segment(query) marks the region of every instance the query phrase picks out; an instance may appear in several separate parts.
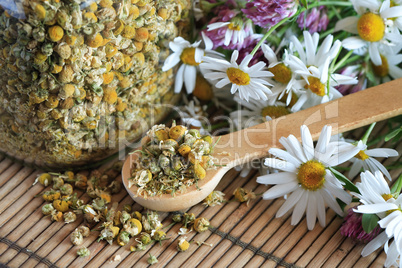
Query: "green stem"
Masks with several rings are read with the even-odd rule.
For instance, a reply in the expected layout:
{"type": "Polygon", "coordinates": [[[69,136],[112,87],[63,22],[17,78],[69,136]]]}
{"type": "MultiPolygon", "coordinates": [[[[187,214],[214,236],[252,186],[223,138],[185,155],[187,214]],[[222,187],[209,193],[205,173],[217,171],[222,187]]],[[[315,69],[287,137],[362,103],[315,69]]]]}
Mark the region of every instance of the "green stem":
{"type": "Polygon", "coordinates": [[[332,62],[331,70],[332,72],[339,69],[340,68],[345,65],[345,63],[348,59],[353,53],[353,50],[350,50],[335,66],[335,61],[332,62]]]}
{"type": "Polygon", "coordinates": [[[369,137],[373,129],[376,124],[377,123],[372,123],[364,135],[362,139],[362,142],[365,144],[367,144],[368,137],[369,137]]]}

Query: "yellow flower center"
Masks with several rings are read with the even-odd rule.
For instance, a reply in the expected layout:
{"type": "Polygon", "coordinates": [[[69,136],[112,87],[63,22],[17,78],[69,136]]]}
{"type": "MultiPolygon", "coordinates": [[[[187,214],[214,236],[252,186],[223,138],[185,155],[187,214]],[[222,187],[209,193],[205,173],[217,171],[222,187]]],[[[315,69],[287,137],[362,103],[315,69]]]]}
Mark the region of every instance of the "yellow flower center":
{"type": "Polygon", "coordinates": [[[237,25],[233,23],[231,23],[228,25],[228,29],[236,31],[240,31],[241,30],[241,26],[237,24],[237,25]]]}
{"type": "Polygon", "coordinates": [[[214,96],[214,94],[211,86],[208,82],[202,75],[198,74],[197,75],[195,88],[193,92],[193,95],[199,99],[204,101],[208,101],[212,99],[214,96]]]}
{"type": "Polygon", "coordinates": [[[354,156],[357,158],[364,161],[365,160],[369,158],[369,156],[362,150],[361,150],[354,156]]]}
{"type": "Polygon", "coordinates": [[[387,201],[392,198],[393,198],[393,195],[391,194],[383,194],[381,195],[385,201],[387,201]]]}
{"type": "Polygon", "coordinates": [[[371,61],[371,64],[374,74],[380,77],[384,77],[388,75],[389,71],[389,67],[387,59],[382,55],[381,54],[381,58],[382,64],[380,65],[374,65],[371,61]]]}
{"type": "Polygon", "coordinates": [[[197,48],[191,47],[187,48],[185,48],[180,56],[181,61],[185,64],[195,66],[197,66],[201,63],[196,62],[195,59],[195,49],[197,48]]]}
{"type": "Polygon", "coordinates": [[[379,41],[383,38],[385,31],[385,25],[382,18],[377,14],[376,14],[369,12],[361,16],[358,21],[357,26],[358,33],[360,37],[364,40],[371,42],[375,42],[379,41]]]}
{"type": "Polygon", "coordinates": [[[297,178],[300,184],[304,189],[309,190],[315,191],[321,188],[322,188],[323,185],[325,181],[325,177],[326,171],[324,165],[319,162],[314,160],[311,160],[301,165],[297,174],[297,178]]]}
{"type": "Polygon", "coordinates": [[[289,110],[286,107],[282,106],[268,106],[264,108],[263,108],[261,112],[261,114],[264,118],[267,116],[268,116],[274,119],[282,116],[290,114],[289,110]]]}
{"type": "Polygon", "coordinates": [[[273,73],[274,75],[273,79],[280,83],[287,84],[291,79],[292,73],[290,69],[282,63],[280,64],[278,64],[270,68],[269,67],[269,71],[273,73]]]}
{"type": "Polygon", "coordinates": [[[322,97],[323,96],[326,94],[326,89],[324,84],[322,83],[321,82],[319,78],[310,76],[308,79],[309,83],[309,85],[306,85],[305,88],[310,90],[317,95],[322,97]]]}
{"type": "Polygon", "coordinates": [[[242,86],[244,85],[248,85],[250,82],[250,77],[247,73],[237,68],[231,67],[229,68],[228,68],[226,72],[231,83],[242,86]]]}

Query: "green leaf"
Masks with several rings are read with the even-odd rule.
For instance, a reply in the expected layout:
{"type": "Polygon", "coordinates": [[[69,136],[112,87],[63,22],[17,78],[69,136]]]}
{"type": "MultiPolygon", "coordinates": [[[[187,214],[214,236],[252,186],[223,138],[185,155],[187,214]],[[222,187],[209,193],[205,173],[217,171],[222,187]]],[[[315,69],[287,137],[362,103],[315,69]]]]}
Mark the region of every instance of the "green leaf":
{"type": "Polygon", "coordinates": [[[401,174],[398,179],[392,187],[391,189],[391,193],[394,194],[395,194],[399,195],[401,191],[402,187],[402,174],[401,174]]]}
{"type": "Polygon", "coordinates": [[[397,129],[396,129],[389,133],[385,136],[385,141],[387,142],[396,136],[401,132],[402,132],[402,127],[401,127],[397,129]]]}
{"type": "Polygon", "coordinates": [[[375,214],[363,214],[362,219],[362,225],[363,229],[367,234],[371,232],[378,224],[379,219],[377,215],[375,214]]]}
{"type": "Polygon", "coordinates": [[[344,175],[333,168],[329,167],[329,169],[332,173],[337,179],[345,184],[344,186],[345,188],[346,189],[352,192],[360,194],[360,192],[358,188],[346,177],[344,175]]]}

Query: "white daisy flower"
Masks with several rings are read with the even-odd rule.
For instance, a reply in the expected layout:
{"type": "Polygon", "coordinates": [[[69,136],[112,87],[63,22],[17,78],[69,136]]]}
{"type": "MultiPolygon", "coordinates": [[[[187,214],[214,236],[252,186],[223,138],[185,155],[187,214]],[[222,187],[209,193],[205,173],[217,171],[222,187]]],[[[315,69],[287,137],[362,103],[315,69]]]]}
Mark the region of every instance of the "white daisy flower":
{"type": "Polygon", "coordinates": [[[273,73],[274,76],[270,79],[270,83],[273,84],[271,90],[277,99],[286,98],[286,105],[289,105],[292,99],[293,94],[297,94],[303,85],[296,79],[296,73],[284,62],[288,61],[288,53],[285,49],[283,62],[278,60],[275,52],[266,44],[263,43],[261,47],[265,57],[269,62],[268,70],[273,73]]]}
{"type": "Polygon", "coordinates": [[[253,25],[251,20],[246,20],[246,22],[242,22],[244,21],[235,17],[231,21],[225,22],[217,22],[207,25],[207,31],[215,30],[221,28],[226,28],[224,44],[225,46],[229,46],[231,44],[235,45],[237,44],[241,46],[243,43],[245,38],[253,34],[254,33],[253,29],[253,25]]]}
{"type": "Polygon", "coordinates": [[[338,198],[348,205],[351,201],[351,197],[342,187],[342,185],[327,168],[338,165],[348,160],[352,157],[359,151],[359,147],[349,146],[351,150],[344,150],[339,153],[339,143],[335,142],[330,142],[331,134],[331,126],[324,126],[321,133],[316,146],[314,147],[312,138],[309,129],[304,124],[301,128],[301,144],[295,136],[291,135],[287,138],[282,137],[279,141],[285,147],[286,151],[275,148],[270,149],[268,152],[278,158],[269,158],[265,159],[265,165],[284,171],[284,172],[257,177],[257,183],[275,185],[263,194],[263,199],[272,199],[286,195],[288,195],[287,199],[278,211],[275,217],[280,217],[289,211],[293,210],[291,224],[294,225],[300,221],[304,213],[306,212],[307,225],[309,230],[313,230],[317,217],[322,227],[325,226],[325,205],[327,205],[340,215],[344,213],[335,199],[338,198]]]}
{"type": "Polygon", "coordinates": [[[354,77],[337,74],[332,74],[328,75],[329,70],[329,66],[341,47],[341,42],[337,39],[333,44],[333,36],[329,35],[325,38],[320,47],[318,49],[319,34],[315,32],[312,36],[308,31],[304,31],[304,45],[300,43],[300,42],[295,36],[291,37],[292,45],[298,54],[298,58],[294,55],[289,55],[285,62],[291,69],[295,73],[301,76],[305,81],[297,81],[303,85],[297,85],[308,90],[303,91],[295,105],[291,108],[292,112],[307,108],[342,97],[341,93],[335,89],[335,86],[344,85],[357,84],[358,80],[354,77]]]}
{"type": "Polygon", "coordinates": [[[270,94],[273,92],[266,86],[271,86],[267,79],[274,75],[270,72],[264,70],[265,64],[264,62],[259,62],[251,67],[247,67],[253,55],[247,55],[240,64],[236,63],[239,53],[236,49],[232,54],[230,62],[222,59],[218,59],[210,57],[205,57],[203,63],[199,66],[203,69],[204,77],[211,80],[220,80],[214,85],[218,88],[221,88],[227,85],[231,84],[231,94],[235,94],[238,90],[240,98],[244,99],[248,101],[250,98],[267,100],[268,99],[266,94],[270,94]]]}
{"type": "Polygon", "coordinates": [[[359,173],[361,169],[368,170],[372,172],[380,171],[391,181],[391,176],[385,167],[377,160],[372,157],[395,157],[399,155],[397,151],[393,149],[385,148],[380,148],[368,149],[364,148],[357,153],[351,160],[353,164],[349,172],[349,177],[355,177],[359,173]]]}
{"type": "Polygon", "coordinates": [[[237,129],[241,129],[246,128],[260,124],[264,122],[269,121],[278,117],[290,114],[289,110],[284,103],[280,102],[276,102],[272,103],[268,101],[251,99],[248,101],[242,100],[236,93],[234,100],[240,105],[239,110],[234,111],[230,113],[230,117],[237,129]]]}
{"type": "Polygon", "coordinates": [[[392,79],[396,79],[402,77],[402,69],[398,66],[402,61],[402,55],[400,53],[402,46],[401,44],[394,46],[388,46],[383,49],[380,54],[382,64],[380,65],[371,64],[373,72],[379,79],[378,83],[383,83],[391,81],[392,79]]]}
{"type": "Polygon", "coordinates": [[[358,213],[373,214],[377,214],[380,219],[378,223],[385,231],[379,235],[369,243],[365,247],[362,251],[362,256],[364,257],[370,254],[383,245],[387,254],[387,258],[384,266],[389,267],[395,264],[400,257],[402,250],[402,213],[401,209],[402,205],[402,195],[396,196],[390,192],[390,189],[381,172],[377,171],[373,174],[369,171],[361,173],[361,183],[356,184],[361,194],[354,193],[360,200],[363,205],[358,206],[354,211],[358,213]],[[388,247],[389,240],[393,238],[395,239],[388,247]]]}
{"type": "Polygon", "coordinates": [[[202,62],[202,58],[204,55],[204,50],[198,47],[202,41],[198,41],[192,44],[187,41],[181,37],[176,37],[173,42],[169,42],[169,46],[173,53],[167,57],[162,68],[164,72],[172,68],[177,65],[180,61],[183,63],[179,68],[176,74],[174,92],[179,93],[183,86],[183,81],[186,88],[188,94],[194,91],[195,86],[197,70],[197,66],[202,62]]]}
{"type": "Polygon", "coordinates": [[[393,20],[402,17],[402,7],[398,6],[392,6],[391,8],[390,0],[386,0],[383,2],[376,0],[351,0],[351,1],[358,16],[347,17],[338,21],[335,27],[335,31],[345,31],[359,35],[357,36],[349,37],[342,41],[344,48],[351,50],[358,50],[363,48],[368,49],[369,54],[372,61],[375,65],[381,65],[382,62],[380,54],[381,48],[381,44],[386,45],[394,45],[402,42],[402,35],[400,34],[398,29],[393,29],[393,20]]]}

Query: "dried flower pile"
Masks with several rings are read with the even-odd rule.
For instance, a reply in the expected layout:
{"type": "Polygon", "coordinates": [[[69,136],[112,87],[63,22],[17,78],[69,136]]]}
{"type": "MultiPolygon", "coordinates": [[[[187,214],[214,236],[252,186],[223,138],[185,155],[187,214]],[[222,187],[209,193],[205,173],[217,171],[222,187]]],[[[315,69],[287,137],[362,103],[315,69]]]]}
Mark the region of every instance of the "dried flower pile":
{"type": "MultiPolygon", "coordinates": [[[[160,62],[169,55],[168,42],[179,34],[188,33],[189,20],[188,15],[189,1],[185,0],[174,1],[124,0],[68,1],[50,0],[48,1],[18,1],[21,12],[11,9],[11,2],[3,1],[0,10],[0,110],[1,117],[0,134],[1,143],[0,149],[24,160],[60,168],[60,165],[80,164],[102,158],[119,148],[120,143],[131,141],[145,131],[140,125],[154,109],[153,104],[166,103],[172,101],[173,95],[169,90],[173,82],[172,71],[162,73],[160,62]]],[[[160,118],[163,114],[160,106],[156,111],[160,118]]]]}
{"type": "Polygon", "coordinates": [[[142,148],[139,154],[139,159],[134,164],[132,171],[132,176],[129,180],[129,187],[136,185],[138,188],[137,195],[146,197],[164,194],[170,194],[174,195],[177,192],[184,192],[186,188],[192,185],[197,185],[198,180],[204,179],[207,170],[213,167],[213,158],[210,154],[213,148],[212,137],[208,135],[201,136],[200,132],[196,129],[192,129],[188,130],[185,126],[173,124],[171,128],[161,125],[157,125],[152,128],[142,140],[142,148]]]}

